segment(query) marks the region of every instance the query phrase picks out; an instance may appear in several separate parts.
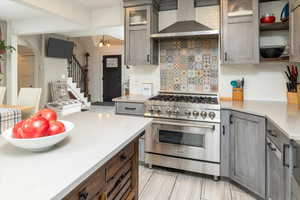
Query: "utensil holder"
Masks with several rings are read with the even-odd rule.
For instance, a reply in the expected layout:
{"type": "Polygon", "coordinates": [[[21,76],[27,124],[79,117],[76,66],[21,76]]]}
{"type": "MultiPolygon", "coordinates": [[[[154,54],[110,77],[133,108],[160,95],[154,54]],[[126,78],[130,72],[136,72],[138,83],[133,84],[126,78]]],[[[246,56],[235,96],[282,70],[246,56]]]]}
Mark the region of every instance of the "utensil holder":
{"type": "Polygon", "coordinates": [[[232,100],[235,101],[244,101],[244,93],[243,88],[233,88],[232,93],[232,100]]]}
{"type": "Polygon", "coordinates": [[[288,92],[287,95],[287,100],[288,104],[299,104],[298,97],[298,93],[294,92],[288,92]]]}

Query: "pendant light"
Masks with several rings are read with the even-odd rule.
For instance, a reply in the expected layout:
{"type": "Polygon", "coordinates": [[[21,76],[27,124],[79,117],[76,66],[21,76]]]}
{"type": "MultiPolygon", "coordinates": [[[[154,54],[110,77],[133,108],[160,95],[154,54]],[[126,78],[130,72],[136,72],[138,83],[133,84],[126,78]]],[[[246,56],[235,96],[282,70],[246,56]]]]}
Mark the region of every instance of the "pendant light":
{"type": "Polygon", "coordinates": [[[105,40],[104,36],[103,34],[103,38],[99,41],[98,46],[101,47],[105,46],[109,48],[111,45],[109,41],[110,40],[105,40]]]}

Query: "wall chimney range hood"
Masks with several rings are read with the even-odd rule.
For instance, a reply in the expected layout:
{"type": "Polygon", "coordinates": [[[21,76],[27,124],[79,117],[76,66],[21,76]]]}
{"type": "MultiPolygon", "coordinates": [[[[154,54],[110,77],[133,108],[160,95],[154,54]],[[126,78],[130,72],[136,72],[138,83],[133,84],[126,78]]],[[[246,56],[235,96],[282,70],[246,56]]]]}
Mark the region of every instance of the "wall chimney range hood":
{"type": "Polygon", "coordinates": [[[202,24],[195,21],[195,13],[194,0],[178,0],[177,21],[177,22],[169,26],[162,30],[158,33],[154,34],[151,34],[151,38],[158,38],[156,39],[162,38],[183,37],[194,36],[199,37],[203,36],[204,37],[218,37],[219,35],[219,30],[214,30],[202,24]]]}

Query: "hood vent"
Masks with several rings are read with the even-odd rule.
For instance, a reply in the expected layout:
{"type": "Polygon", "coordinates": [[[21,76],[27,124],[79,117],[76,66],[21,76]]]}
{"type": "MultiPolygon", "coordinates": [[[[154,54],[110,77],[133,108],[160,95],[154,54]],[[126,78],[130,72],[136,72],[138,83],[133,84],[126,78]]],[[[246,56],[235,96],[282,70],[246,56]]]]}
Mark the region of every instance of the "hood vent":
{"type": "Polygon", "coordinates": [[[163,38],[178,37],[199,36],[203,36],[218,37],[219,33],[219,30],[214,30],[202,24],[198,23],[195,19],[196,14],[195,13],[194,0],[178,0],[177,22],[159,32],[159,33],[150,35],[153,38],[163,38]]]}

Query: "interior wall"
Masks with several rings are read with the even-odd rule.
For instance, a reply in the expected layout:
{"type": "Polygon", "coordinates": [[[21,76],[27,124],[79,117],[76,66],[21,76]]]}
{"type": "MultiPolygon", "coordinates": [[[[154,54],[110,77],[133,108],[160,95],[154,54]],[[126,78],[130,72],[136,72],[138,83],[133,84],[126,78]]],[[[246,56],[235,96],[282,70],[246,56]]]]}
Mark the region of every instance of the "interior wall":
{"type": "Polygon", "coordinates": [[[33,55],[20,55],[19,53],[18,58],[18,88],[30,87],[34,87],[35,85],[35,56],[33,55]]]}

